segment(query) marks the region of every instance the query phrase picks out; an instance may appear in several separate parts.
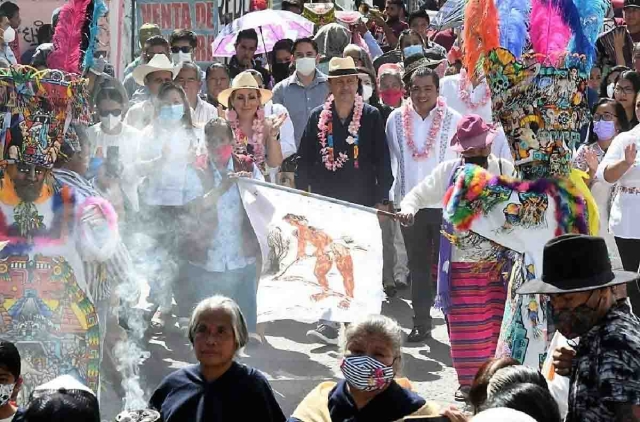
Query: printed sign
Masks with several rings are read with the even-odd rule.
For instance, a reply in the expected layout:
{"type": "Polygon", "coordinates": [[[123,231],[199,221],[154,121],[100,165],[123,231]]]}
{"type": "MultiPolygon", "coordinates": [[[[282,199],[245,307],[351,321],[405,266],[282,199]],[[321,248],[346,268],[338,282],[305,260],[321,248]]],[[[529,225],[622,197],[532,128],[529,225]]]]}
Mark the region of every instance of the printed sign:
{"type": "Polygon", "coordinates": [[[161,28],[162,33],[167,39],[174,29],[189,29],[196,32],[198,43],[192,59],[197,62],[213,62],[210,46],[218,31],[218,13],[216,0],[185,1],[155,0],[136,0],[136,23],[135,28],[136,46],[138,42],[138,28],[145,23],[155,23],[161,28]]]}

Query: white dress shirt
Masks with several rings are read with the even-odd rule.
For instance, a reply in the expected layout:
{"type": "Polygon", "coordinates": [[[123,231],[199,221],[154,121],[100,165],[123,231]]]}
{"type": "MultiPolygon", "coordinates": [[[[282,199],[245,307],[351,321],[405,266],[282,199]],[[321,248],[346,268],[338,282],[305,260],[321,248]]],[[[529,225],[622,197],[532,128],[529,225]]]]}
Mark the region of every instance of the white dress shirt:
{"type": "Polygon", "coordinates": [[[197,105],[195,109],[191,108],[192,117],[192,121],[195,126],[204,128],[205,125],[212,119],[218,117],[217,108],[198,97],[197,101],[197,105]]]}
{"type": "MultiPolygon", "coordinates": [[[[491,93],[485,79],[474,88],[470,84],[466,89],[472,104],[477,104],[477,107],[469,107],[460,97],[460,86],[461,74],[443,77],[440,82],[440,95],[446,98],[447,105],[456,111],[462,116],[473,114],[478,114],[486,123],[500,123],[493,121],[491,98],[483,105],[480,104],[487,93],[491,93]]],[[[497,134],[492,145],[492,153],[497,157],[513,162],[513,155],[510,148],[502,126],[497,124],[497,134]]]]}
{"type": "MultiPolygon", "coordinates": [[[[609,218],[609,230],[617,237],[632,239],[640,239],[640,225],[636,224],[637,212],[640,208],[640,155],[633,166],[615,183],[618,188],[614,188],[612,203],[609,218]],[[637,190],[635,194],[624,190],[626,189],[637,190]]],[[[636,148],[640,150],[640,125],[630,131],[619,134],[612,142],[598,168],[596,178],[606,183],[604,176],[604,171],[608,166],[623,160],[625,156],[624,151],[625,147],[635,142],[636,148]]]]}
{"type": "Polygon", "coordinates": [[[152,121],[155,111],[154,105],[152,104],[151,100],[147,100],[135,104],[130,107],[126,115],[124,122],[128,125],[133,127],[139,130],[142,130],[152,121]]]}
{"type": "MultiPolygon", "coordinates": [[[[297,152],[297,148],[296,143],[293,123],[290,117],[287,117],[280,129],[280,141],[283,157],[285,159],[297,152]]],[[[288,111],[283,105],[274,103],[271,100],[264,105],[264,113],[265,117],[272,116],[278,116],[284,113],[288,115],[288,111]]],[[[277,183],[277,174],[279,170],[279,167],[271,168],[273,167],[268,167],[266,180],[273,183],[277,183]]]]}
{"type": "MultiPolygon", "coordinates": [[[[391,163],[394,181],[390,194],[390,199],[399,204],[405,195],[431,173],[436,166],[442,162],[454,159],[459,155],[450,148],[451,139],[455,133],[458,122],[461,118],[460,114],[448,107],[443,117],[439,132],[432,147],[428,158],[416,159],[412,156],[412,152],[407,145],[407,138],[403,128],[402,115],[403,106],[393,111],[388,118],[386,128],[386,135],[391,157],[391,163]]],[[[435,114],[435,108],[424,120],[412,107],[410,111],[413,131],[413,141],[419,151],[423,149],[433,122],[435,114]]],[[[441,208],[440,201],[435,201],[429,208],[441,208]]]]}

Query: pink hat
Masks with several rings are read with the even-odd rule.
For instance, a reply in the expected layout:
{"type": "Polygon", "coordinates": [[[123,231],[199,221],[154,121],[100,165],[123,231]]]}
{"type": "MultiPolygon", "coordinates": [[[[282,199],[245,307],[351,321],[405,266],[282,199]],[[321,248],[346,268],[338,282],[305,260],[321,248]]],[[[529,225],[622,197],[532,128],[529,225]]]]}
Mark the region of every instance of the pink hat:
{"type": "Polygon", "coordinates": [[[465,116],[458,122],[456,132],[452,138],[451,143],[451,149],[456,152],[460,153],[471,149],[484,148],[491,145],[496,135],[495,129],[491,126],[486,124],[480,115],[470,114],[465,116]]]}

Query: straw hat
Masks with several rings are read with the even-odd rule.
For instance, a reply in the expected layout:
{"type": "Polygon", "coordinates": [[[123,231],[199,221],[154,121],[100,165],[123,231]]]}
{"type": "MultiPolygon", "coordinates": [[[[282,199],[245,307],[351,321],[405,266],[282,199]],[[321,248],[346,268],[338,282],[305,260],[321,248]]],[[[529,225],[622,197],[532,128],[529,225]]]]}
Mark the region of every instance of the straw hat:
{"type": "Polygon", "coordinates": [[[229,100],[234,91],[242,89],[253,89],[261,93],[261,104],[263,105],[269,101],[273,96],[270,90],[260,88],[252,73],[245,71],[237,75],[233,80],[230,87],[219,93],[218,100],[221,104],[230,109],[229,100]]]}
{"type": "Polygon", "coordinates": [[[140,65],[133,70],[133,77],[136,83],[140,85],[145,85],[145,79],[148,74],[158,71],[167,71],[172,72],[173,78],[174,80],[181,69],[181,65],[175,66],[173,64],[165,54],[156,54],[148,63],[140,65]]]}
{"type": "Polygon", "coordinates": [[[350,76],[356,76],[360,74],[355,65],[355,63],[352,57],[335,57],[330,60],[329,64],[328,79],[350,76]]]}

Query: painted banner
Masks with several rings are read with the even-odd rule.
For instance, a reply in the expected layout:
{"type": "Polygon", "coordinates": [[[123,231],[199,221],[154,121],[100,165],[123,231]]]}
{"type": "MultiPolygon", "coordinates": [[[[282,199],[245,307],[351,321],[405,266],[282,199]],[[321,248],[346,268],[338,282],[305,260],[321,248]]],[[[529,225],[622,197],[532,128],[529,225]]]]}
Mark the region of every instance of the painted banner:
{"type": "Polygon", "coordinates": [[[187,0],[183,1],[167,0],[136,0],[136,23],[135,28],[136,46],[138,46],[138,35],[137,30],[143,23],[154,23],[160,27],[163,35],[168,39],[173,29],[189,29],[196,33],[198,44],[193,56],[194,61],[201,63],[207,63],[213,61],[210,46],[214,39],[219,27],[217,0],[187,0]]]}
{"type": "Polygon", "coordinates": [[[378,217],[374,213],[311,197],[295,190],[249,180],[240,179],[238,183],[245,208],[258,238],[262,253],[263,269],[258,288],[258,322],[288,319],[311,323],[321,319],[339,322],[351,322],[358,316],[380,313],[384,294],[382,288],[382,240],[378,217]]]}
{"type": "MultiPolygon", "coordinates": [[[[57,8],[65,4],[67,0],[34,0],[20,1],[12,0],[20,7],[20,15],[22,22],[20,26],[16,31],[16,41],[10,44],[13,51],[19,61],[22,54],[28,50],[37,47],[38,43],[37,34],[39,28],[44,24],[50,24],[53,11],[57,8]]],[[[1,0],[0,5],[6,1],[1,0]]]]}

